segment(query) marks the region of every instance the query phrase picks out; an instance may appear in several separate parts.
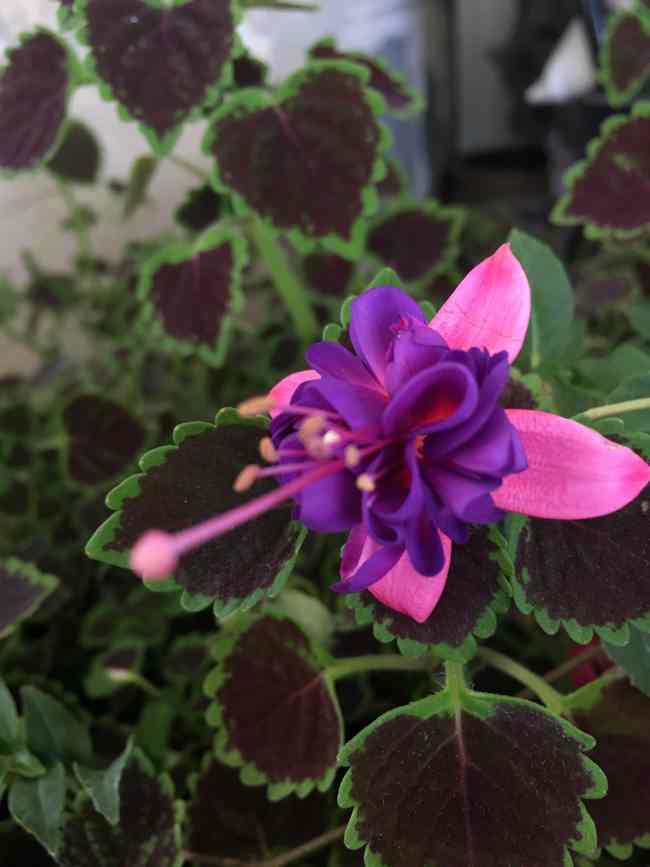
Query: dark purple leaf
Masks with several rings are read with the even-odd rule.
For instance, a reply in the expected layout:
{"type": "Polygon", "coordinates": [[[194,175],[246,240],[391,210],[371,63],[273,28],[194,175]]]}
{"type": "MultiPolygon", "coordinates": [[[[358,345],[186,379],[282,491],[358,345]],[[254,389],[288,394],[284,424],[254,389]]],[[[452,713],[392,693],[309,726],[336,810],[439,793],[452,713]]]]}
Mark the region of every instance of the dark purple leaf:
{"type": "Polygon", "coordinates": [[[386,175],[377,185],[377,190],[382,197],[390,197],[402,195],[405,191],[405,181],[401,167],[392,159],[386,160],[386,175]]]}
{"type": "Polygon", "coordinates": [[[587,160],[574,167],[567,178],[568,192],[560,201],[554,212],[554,219],[561,224],[573,225],[584,224],[590,237],[613,236],[627,237],[645,230],[650,222],[650,116],[644,103],[640,103],[629,118],[617,116],[606,121],[602,129],[600,138],[591,144],[587,160]]]}
{"type": "Polygon", "coordinates": [[[194,232],[202,232],[218,220],[222,205],[221,199],[210,186],[205,185],[190,191],[185,201],[177,210],[175,214],[176,220],[184,227],[194,232]]]}
{"type": "Polygon", "coordinates": [[[334,40],[327,38],[322,40],[312,47],[309,53],[312,58],[319,60],[347,60],[363,66],[369,73],[368,85],[379,92],[385,100],[387,108],[392,112],[396,113],[413,112],[419,107],[419,100],[403,76],[390,68],[390,66],[378,58],[361,52],[342,52],[337,49],[334,40]]]}
{"type": "Polygon", "coordinates": [[[216,644],[215,652],[219,665],[206,681],[206,692],[215,699],[207,718],[218,728],[217,745],[218,755],[229,764],[243,767],[243,782],[258,784],[268,781],[270,798],[282,797],[295,789],[302,796],[316,786],[322,790],[328,789],[334,777],[337,753],[342,743],[342,721],[334,692],[316,652],[301,629],[291,620],[268,613],[256,619],[250,618],[238,624],[236,633],[230,632],[216,644]]]}
{"type": "Polygon", "coordinates": [[[273,222],[280,230],[293,229],[304,239],[342,239],[348,248],[357,246],[361,235],[360,218],[373,203],[365,191],[374,179],[384,140],[373,109],[371,97],[353,68],[320,61],[293,76],[279,92],[275,104],[270,96],[246,94],[234,99],[216,114],[205,143],[217,161],[219,184],[238,195],[242,203],[273,222]]]}
{"type": "Polygon", "coordinates": [[[428,620],[421,624],[383,605],[369,592],[348,596],[348,604],[356,609],[357,619],[360,624],[374,622],[375,636],[381,641],[397,640],[401,650],[409,654],[422,654],[433,649],[436,654],[449,658],[468,659],[474,654],[476,647],[475,635],[486,638],[496,630],[495,611],[507,610],[509,600],[500,586],[500,568],[495,559],[497,547],[489,541],[489,529],[475,527],[466,545],[455,545],[447,582],[442,597],[428,620]]]}
{"type": "Polygon", "coordinates": [[[190,681],[197,682],[200,678],[209,659],[209,652],[212,636],[200,633],[180,637],[166,650],[164,660],[164,672],[167,678],[173,681],[185,682],[190,681]]]}
{"type": "Polygon", "coordinates": [[[142,449],[145,439],[145,431],[141,424],[119,405],[96,395],[87,394],[75,398],[64,408],[63,423],[69,439],[67,461],[68,471],[74,480],[86,485],[92,485],[104,482],[124,471],[142,449]]]}
{"type": "Polygon", "coordinates": [[[357,849],[367,842],[366,864],[382,864],[386,867],[420,867],[437,864],[447,867],[563,867],[570,862],[569,847],[586,853],[595,847],[595,829],[579,799],[603,795],[606,781],[580,751],[593,745],[592,739],[531,703],[472,693],[460,697],[461,707],[445,692],[383,715],[346,745],[340,759],[352,768],[342,783],[339,800],[342,806],[356,807],[345,839],[348,845],[357,849]]]}
{"type": "MultiPolygon", "coordinates": [[[[206,424],[203,432],[183,437],[178,448],[171,448],[160,465],[149,465],[145,477],[135,477],[134,488],[111,503],[111,507],[123,509],[118,516],[113,515],[88,545],[93,556],[116,563],[115,554],[120,551],[118,559],[126,565],[126,553],[145,531],[153,527],[169,531],[179,531],[241,504],[274,488],[275,482],[266,479],[247,494],[236,494],[232,487],[239,470],[260,458],[258,448],[263,432],[257,427],[240,423],[226,423],[214,428],[206,424]]],[[[279,592],[296,551],[296,531],[291,519],[291,511],[288,507],[273,510],[184,556],[175,575],[176,581],[190,593],[215,598],[220,608],[233,610],[244,600],[279,592]]]]}
{"type": "Polygon", "coordinates": [[[608,87],[608,96],[613,105],[622,105],[635,96],[642,88],[650,73],[650,32],[640,17],[632,13],[623,12],[612,17],[603,50],[603,59],[606,72],[606,83],[608,87]]]}
{"type": "Polygon", "coordinates": [[[310,253],[304,258],[303,265],[307,281],[310,287],[326,295],[344,296],[355,270],[355,264],[349,260],[336,254],[322,253],[310,253]]]}
{"type": "Polygon", "coordinates": [[[0,849],[4,861],[8,867],[56,867],[57,862],[52,858],[41,844],[30,834],[25,831],[16,824],[12,823],[0,833],[0,849]]]}
{"type": "Polygon", "coordinates": [[[57,149],[53,157],[48,160],[47,165],[48,170],[64,180],[75,182],[91,184],[95,182],[99,171],[101,155],[98,143],[92,131],[82,123],[73,121],[68,124],[62,143],[57,149]]]}
{"type": "MultiPolygon", "coordinates": [[[[585,709],[581,708],[581,701],[577,701],[574,712],[576,724],[596,738],[596,746],[590,756],[604,771],[608,780],[608,790],[605,798],[590,805],[590,811],[598,827],[599,845],[612,849],[615,855],[619,847],[627,847],[620,854],[625,857],[631,854],[631,845],[645,838],[646,844],[650,842],[650,710],[650,700],[626,681],[620,680],[608,685],[596,695],[592,692],[595,702],[585,709]]],[[[581,693],[575,693],[576,700],[581,693]]]]}
{"type": "Polygon", "coordinates": [[[70,57],[62,42],[47,31],[39,31],[24,39],[22,44],[8,52],[8,62],[0,77],[0,169],[15,171],[33,168],[46,158],[57,142],[65,118],[67,97],[71,86],[70,57]]]}
{"type": "Polygon", "coordinates": [[[463,219],[462,212],[428,203],[423,205],[416,204],[400,205],[375,222],[369,233],[367,244],[369,250],[384,263],[393,268],[404,281],[430,281],[436,273],[448,267],[456,253],[457,242],[463,219]]]}
{"type": "Polygon", "coordinates": [[[164,333],[174,340],[182,352],[200,351],[206,360],[218,365],[222,363],[227,349],[228,312],[242,308],[239,281],[246,255],[243,241],[233,234],[218,229],[201,237],[199,250],[189,245],[175,244],[156,252],[143,266],[139,290],[139,296],[148,301],[148,315],[158,323],[164,333]]]}
{"type": "Polygon", "coordinates": [[[98,75],[110,86],[114,96],[128,111],[130,115],[150,129],[159,141],[185,120],[207,97],[210,89],[219,82],[233,47],[235,22],[229,0],[192,0],[166,8],[155,8],[144,0],[85,0],[86,33],[98,75]]]}
{"type": "Polygon", "coordinates": [[[620,511],[602,517],[579,521],[563,521],[530,519],[516,538],[515,577],[515,597],[522,610],[534,610],[549,629],[557,629],[558,621],[563,621],[572,638],[586,644],[592,637],[592,627],[606,640],[619,644],[627,638],[626,621],[647,618],[650,613],[650,584],[647,579],[650,569],[650,513],[646,491],[620,511]]]}
{"type": "Polygon", "coordinates": [[[265,85],[268,69],[266,64],[246,51],[234,59],[233,68],[233,75],[235,84],[239,88],[260,86],[265,85]]]}
{"type": "Polygon", "coordinates": [[[0,562],[0,636],[35,612],[41,604],[58,586],[58,579],[53,576],[41,573],[31,565],[15,559],[0,562]]]}
{"type": "Polygon", "coordinates": [[[188,847],[191,851],[215,857],[231,857],[248,861],[262,859],[268,851],[295,847],[318,835],[325,828],[327,821],[327,797],[316,791],[303,800],[291,795],[279,802],[269,802],[265,787],[245,785],[241,782],[238,771],[211,758],[198,777],[188,809],[188,847]]]}
{"type": "Polygon", "coordinates": [[[114,827],[88,803],[79,815],[69,820],[65,826],[63,851],[60,857],[62,867],[134,867],[175,867],[179,854],[177,819],[171,781],[167,777],[157,778],[149,762],[141,754],[136,753],[123,773],[120,782],[120,822],[114,827]]]}

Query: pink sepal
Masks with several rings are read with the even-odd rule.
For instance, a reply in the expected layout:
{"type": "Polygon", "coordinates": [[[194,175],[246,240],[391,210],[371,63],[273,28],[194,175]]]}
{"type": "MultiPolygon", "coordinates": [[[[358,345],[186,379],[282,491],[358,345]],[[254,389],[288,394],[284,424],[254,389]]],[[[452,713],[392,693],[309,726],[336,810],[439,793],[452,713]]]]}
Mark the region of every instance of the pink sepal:
{"type": "MultiPolygon", "coordinates": [[[[319,374],[315,371],[311,369],[307,369],[289,375],[281,380],[270,390],[269,395],[274,401],[277,406],[284,406],[289,403],[296,389],[304,382],[320,378],[319,374]]],[[[277,416],[282,409],[273,409],[270,411],[271,417],[277,416]]]]}

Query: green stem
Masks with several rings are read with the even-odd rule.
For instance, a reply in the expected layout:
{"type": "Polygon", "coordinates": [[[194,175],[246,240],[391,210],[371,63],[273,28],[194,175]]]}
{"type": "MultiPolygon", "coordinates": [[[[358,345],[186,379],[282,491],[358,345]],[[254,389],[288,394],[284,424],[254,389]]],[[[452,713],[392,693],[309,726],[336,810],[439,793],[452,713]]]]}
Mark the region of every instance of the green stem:
{"type": "Polygon", "coordinates": [[[268,860],[251,862],[232,858],[228,858],[198,853],[186,850],[182,853],[186,860],[199,864],[214,865],[214,867],[285,867],[310,855],[343,838],[346,826],[341,825],[289,851],[268,860]]]}
{"type": "Polygon", "coordinates": [[[89,232],[78,203],[72,189],[68,183],[62,180],[57,180],[57,186],[66,205],[70,219],[74,228],[75,233],[78,239],[80,256],[87,262],[93,261],[93,250],[89,232]]]}
{"type": "Polygon", "coordinates": [[[462,705],[462,695],[466,690],[466,685],[463,665],[457,662],[447,661],[445,664],[446,686],[451,698],[454,710],[458,712],[462,705]]]}
{"type": "Polygon", "coordinates": [[[368,655],[341,659],[334,663],[326,669],[326,674],[334,681],[353,675],[373,671],[426,671],[431,669],[431,660],[427,657],[410,658],[397,654],[387,654],[385,655],[368,655]]]}
{"type": "Polygon", "coordinates": [[[188,172],[198,179],[203,183],[209,183],[210,178],[209,173],[185,158],[175,155],[169,155],[169,161],[188,172]]]}
{"type": "Polygon", "coordinates": [[[539,697],[550,710],[561,716],[565,711],[565,704],[563,696],[541,677],[511,658],[492,649],[483,647],[478,650],[478,655],[489,665],[503,672],[527,687],[539,697]]]}
{"type": "Polygon", "coordinates": [[[268,228],[260,218],[253,218],[251,222],[251,232],[260,254],[270,273],[277,291],[284,302],[289,313],[293,320],[300,339],[306,344],[311,342],[317,338],[319,329],[317,321],[303,287],[289,266],[286,255],[274,236],[274,232],[268,228]]]}
{"type": "Polygon", "coordinates": [[[618,403],[593,408],[584,412],[583,415],[594,420],[614,415],[646,409],[650,408],[650,397],[625,401],[618,403]]]}

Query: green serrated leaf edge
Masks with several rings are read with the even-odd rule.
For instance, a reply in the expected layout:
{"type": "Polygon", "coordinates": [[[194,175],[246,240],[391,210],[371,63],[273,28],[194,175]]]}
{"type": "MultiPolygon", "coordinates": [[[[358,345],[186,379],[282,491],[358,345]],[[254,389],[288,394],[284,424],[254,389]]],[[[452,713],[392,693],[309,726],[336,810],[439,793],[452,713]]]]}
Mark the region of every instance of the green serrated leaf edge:
{"type": "Polygon", "coordinates": [[[175,242],[166,245],[152,255],[143,263],[140,273],[137,295],[143,306],[138,328],[149,336],[153,333],[158,339],[158,345],[165,351],[185,356],[194,354],[207,364],[216,367],[223,366],[231,336],[233,314],[241,312],[244,306],[244,298],[241,286],[241,277],[248,260],[246,241],[241,234],[229,228],[214,227],[207,230],[191,243],[175,242]],[[165,265],[177,265],[191,260],[203,253],[209,252],[227,244],[231,251],[233,263],[230,275],[230,292],[228,308],[221,321],[221,325],[214,346],[178,338],[168,333],[151,297],[151,291],[156,273],[165,265]]]}
{"type": "MultiPolygon", "coordinates": [[[[199,421],[180,424],[173,431],[173,445],[162,446],[145,453],[140,460],[141,473],[126,478],[106,495],[106,505],[114,512],[95,532],[86,544],[85,553],[92,559],[123,568],[129,568],[129,551],[118,552],[107,547],[114,538],[121,519],[121,506],[125,499],[136,497],[141,493],[139,483],[149,469],[164,463],[168,454],[179,447],[185,439],[220,426],[245,425],[265,430],[269,420],[261,416],[243,418],[234,408],[226,407],[217,412],[214,424],[199,421]]],[[[213,609],[216,618],[222,618],[238,610],[247,610],[264,597],[272,597],[281,592],[292,570],[307,532],[303,525],[293,521],[289,528],[293,543],[293,552],[268,588],[259,588],[247,597],[225,601],[213,600],[213,609]]],[[[155,592],[169,592],[178,591],[182,592],[181,603],[184,609],[192,612],[201,610],[207,597],[189,593],[171,577],[159,581],[143,582],[146,587],[155,592]]]]}
{"type": "Polygon", "coordinates": [[[574,186],[590,167],[613,133],[625,125],[628,121],[638,117],[650,117],[650,101],[637,101],[629,115],[615,115],[606,119],[601,126],[599,135],[587,145],[587,158],[573,165],[564,176],[564,184],[567,191],[556,204],[551,213],[551,222],[563,226],[583,226],[587,238],[591,240],[608,240],[612,239],[623,240],[634,239],[650,230],[650,222],[642,224],[634,229],[618,229],[614,226],[602,226],[592,222],[587,218],[571,216],[568,212],[571,203],[574,186]]]}
{"type": "MultiPolygon", "coordinates": [[[[247,761],[238,750],[228,748],[227,722],[224,718],[221,705],[216,695],[229,679],[224,669],[226,660],[236,646],[241,635],[262,617],[271,617],[280,621],[288,621],[300,629],[294,620],[266,606],[263,613],[243,616],[226,632],[222,633],[213,645],[212,655],[217,661],[217,665],[205,679],[204,693],[213,700],[206,714],[207,723],[216,728],[214,751],[218,759],[228,766],[240,769],[240,779],[244,785],[266,785],[269,801],[278,801],[292,794],[304,798],[316,789],[325,793],[331,786],[337,771],[337,765],[332,766],[320,779],[307,778],[299,783],[288,779],[280,782],[272,781],[251,762],[247,761]]],[[[340,742],[343,743],[344,723],[333,683],[326,670],[330,661],[326,652],[315,643],[307,634],[303,632],[310,652],[296,651],[312,668],[320,669],[331,701],[336,711],[339,722],[340,742]]]]}
{"type": "MultiPolygon", "coordinates": [[[[225,61],[218,79],[207,88],[203,97],[178,124],[160,137],[154,130],[132,116],[116,97],[110,84],[100,77],[93,59],[93,50],[89,40],[86,13],[89,0],[74,0],[75,35],[79,42],[89,49],[84,65],[84,72],[86,79],[95,82],[103,99],[108,102],[115,102],[120,119],[127,122],[135,122],[156,156],[165,157],[173,150],[181,134],[185,124],[201,117],[202,110],[212,104],[224,90],[233,85],[233,61],[242,52],[242,46],[237,34],[237,28],[241,19],[241,12],[239,0],[229,0],[233,22],[233,48],[229,59],[225,61]]],[[[184,5],[188,0],[143,0],[154,9],[168,9],[184,5]]]]}
{"type": "Polygon", "coordinates": [[[30,31],[19,33],[17,44],[7,50],[5,56],[6,61],[0,69],[0,82],[3,79],[5,72],[10,65],[13,51],[22,46],[37,34],[45,34],[51,37],[64,48],[67,58],[68,86],[66,96],[66,115],[50,148],[32,167],[18,170],[0,168],[0,178],[10,179],[20,176],[26,176],[38,172],[56,152],[60,146],[66,134],[69,122],[67,111],[72,96],[79,85],[83,83],[83,75],[82,68],[70,45],[58,34],[45,27],[39,26],[30,31]]]}
{"type": "MultiPolygon", "coordinates": [[[[361,212],[351,228],[349,241],[333,232],[325,236],[309,236],[295,226],[289,229],[276,227],[270,218],[254,210],[241,194],[227,184],[220,174],[218,162],[214,156],[213,149],[218,139],[217,126],[222,119],[242,115],[250,115],[260,110],[279,105],[295,96],[300,90],[302,84],[313,76],[329,70],[336,70],[358,78],[362,84],[367,85],[369,73],[357,64],[341,61],[312,61],[287,79],[273,97],[263,88],[247,88],[243,92],[228,96],[221,107],[211,116],[203,143],[203,150],[215,162],[210,181],[218,194],[230,195],[236,214],[245,217],[253,214],[263,222],[268,231],[286,233],[300,254],[304,255],[318,248],[325,248],[348,258],[355,258],[360,255],[365,240],[366,218],[376,212],[378,205],[378,196],[375,184],[385,176],[384,153],[391,144],[392,136],[388,128],[378,122],[380,134],[375,161],[368,184],[361,191],[361,212]]],[[[384,111],[383,100],[376,91],[366,88],[363,92],[366,103],[377,119],[384,111]]]]}

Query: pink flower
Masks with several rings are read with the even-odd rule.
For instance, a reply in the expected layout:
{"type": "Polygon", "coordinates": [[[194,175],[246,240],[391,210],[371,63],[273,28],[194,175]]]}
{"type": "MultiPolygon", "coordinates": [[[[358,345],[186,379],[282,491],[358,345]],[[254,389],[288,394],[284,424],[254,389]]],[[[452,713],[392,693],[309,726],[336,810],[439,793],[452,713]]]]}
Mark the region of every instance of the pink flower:
{"type": "MultiPolygon", "coordinates": [[[[527,468],[505,476],[491,493],[492,504],[497,508],[536,517],[569,520],[596,517],[618,510],[635,498],[650,480],[650,467],[630,449],[613,443],[594,431],[568,419],[537,410],[507,410],[507,418],[517,433],[528,462],[527,468]]],[[[523,345],[531,314],[531,292],[525,272],[506,244],[471,271],[429,324],[451,349],[468,351],[479,348],[493,355],[506,351],[509,363],[513,363],[523,345]]],[[[442,530],[433,528],[432,532],[439,534],[444,561],[436,575],[423,575],[415,569],[406,550],[382,577],[368,586],[369,591],[386,606],[422,622],[431,615],[444,590],[452,554],[452,541],[442,530]]],[[[382,546],[369,532],[363,521],[351,530],[344,551],[341,567],[342,586],[375,555],[381,555],[382,546]]],[[[296,390],[304,383],[319,380],[319,373],[311,369],[292,374],[278,383],[269,394],[278,407],[288,407],[296,390]]],[[[379,353],[374,360],[366,347],[366,361],[380,384],[386,368],[379,353]]],[[[378,336],[377,348],[384,345],[378,336]]]]}

